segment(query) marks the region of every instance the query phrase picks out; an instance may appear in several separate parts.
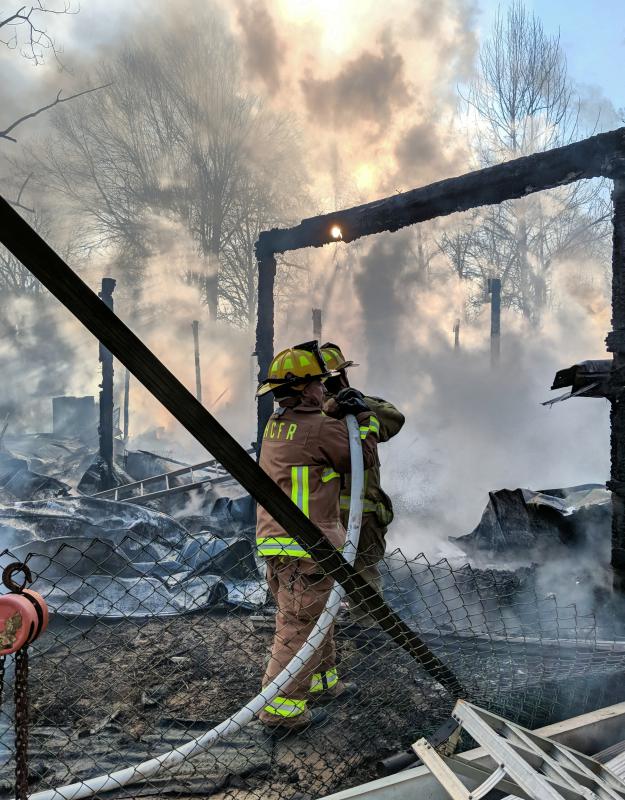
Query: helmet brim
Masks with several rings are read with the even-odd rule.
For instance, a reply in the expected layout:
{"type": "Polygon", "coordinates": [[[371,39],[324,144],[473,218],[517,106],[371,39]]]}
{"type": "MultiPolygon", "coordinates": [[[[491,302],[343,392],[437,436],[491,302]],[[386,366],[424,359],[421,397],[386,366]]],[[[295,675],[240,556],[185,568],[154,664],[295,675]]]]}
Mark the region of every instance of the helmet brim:
{"type": "Polygon", "coordinates": [[[341,371],[345,369],[347,369],[351,367],[356,367],[360,365],[352,360],[347,360],[342,363],[334,368],[335,373],[336,372],[341,371]]]}
{"type": "Polygon", "coordinates": [[[259,385],[255,394],[256,397],[259,397],[273,391],[274,387],[270,384],[263,383],[259,385]]]}
{"type": "Polygon", "coordinates": [[[336,377],[340,371],[336,369],[323,374],[315,375],[305,378],[297,377],[291,383],[267,381],[261,383],[258,387],[255,396],[259,397],[287,385],[299,391],[303,391],[306,385],[314,380],[318,380],[322,382],[331,377],[336,377]]]}

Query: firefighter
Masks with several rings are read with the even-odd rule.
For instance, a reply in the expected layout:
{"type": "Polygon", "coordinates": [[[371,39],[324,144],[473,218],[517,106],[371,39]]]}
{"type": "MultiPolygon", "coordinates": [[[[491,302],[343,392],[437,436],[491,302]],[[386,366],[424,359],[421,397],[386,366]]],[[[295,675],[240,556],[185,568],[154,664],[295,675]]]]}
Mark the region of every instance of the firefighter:
{"type": "MultiPolygon", "coordinates": [[[[382,583],[378,564],[384,557],[388,525],[392,522],[394,515],[391,500],[381,487],[379,461],[365,471],[365,488],[362,523],[355,567],[378,592],[382,593],[382,583]]],[[[330,397],[326,402],[324,409],[330,415],[336,414],[338,409],[333,398],[341,392],[343,397],[350,386],[346,370],[358,364],[346,360],[338,345],[328,342],[321,346],[322,357],[328,370],[334,374],[325,381],[325,386],[330,397]]],[[[386,442],[400,431],[405,421],[403,414],[392,404],[380,398],[363,395],[355,389],[350,390],[360,395],[379,423],[378,442],[386,442]]],[[[346,477],[340,500],[341,517],[344,525],[349,515],[350,497],[349,476],[346,477]]],[[[350,601],[350,613],[353,620],[369,626],[375,623],[358,606],[350,601]]]]}
{"type": "MultiPolygon", "coordinates": [[[[361,398],[337,393],[335,419],[322,413],[325,391],[322,381],[330,376],[315,340],[284,350],[272,360],[268,377],[259,385],[258,396],[272,391],[279,405],[265,427],[259,464],[337,549],[344,545],[346,533],[340,518],[340,476],[350,471],[350,449],[345,414],[355,414],[359,420],[365,469],[377,464],[377,422],[361,398]]],[[[256,531],[258,554],[266,559],[268,584],[277,606],[275,635],[262,685],[266,687],[287,665],[307,639],[325,606],[334,582],[308,554],[291,534],[280,527],[264,508],[258,505],[256,531]]],[[[340,680],[336,669],[333,633],[331,629],[319,651],[258,716],[265,725],[285,731],[299,730],[325,719],[324,709],[308,707],[311,701],[322,702],[354,692],[355,687],[340,680]]]]}

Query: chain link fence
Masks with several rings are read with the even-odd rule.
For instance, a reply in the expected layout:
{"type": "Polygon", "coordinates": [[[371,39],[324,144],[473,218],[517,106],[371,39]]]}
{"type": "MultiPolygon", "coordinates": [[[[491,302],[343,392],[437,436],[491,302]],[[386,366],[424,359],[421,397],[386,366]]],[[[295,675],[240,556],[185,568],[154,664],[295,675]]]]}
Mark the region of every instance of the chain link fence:
{"type": "MultiPolygon", "coordinates": [[[[2,551],[0,564],[27,560],[35,578],[33,587],[47,598],[53,616],[47,633],[30,648],[30,792],[36,793],[140,763],[202,734],[239,709],[258,691],[274,629],[274,610],[263,581],[263,564],[255,558],[253,528],[228,537],[204,531],[158,529],[159,514],[135,506],[130,524],[126,504],[96,501],[125,528],[117,538],[103,535],[103,522],[85,530],[79,514],[96,509],[91,499],[21,503],[18,515],[26,529],[36,513],[45,507],[48,537],[2,551]],[[68,520],[81,525],[81,535],[66,536],[68,520]],[[54,521],[64,533],[62,540],[55,536],[54,521]]],[[[600,620],[538,594],[530,569],[516,573],[429,562],[424,555],[408,559],[397,549],[383,563],[384,598],[461,681],[471,701],[531,728],[622,699],[625,667],[625,633],[616,614],[605,613],[600,620]]],[[[454,701],[412,658],[376,627],[353,621],[346,605],[340,614],[336,630],[339,676],[358,685],[359,695],[330,703],[327,723],[280,739],[256,721],[175,768],[100,796],[133,797],[314,798],[376,777],[376,763],[433,731],[449,717],[454,701]]],[[[3,706],[0,721],[0,780],[4,794],[10,794],[14,768],[11,703],[12,659],[7,657],[3,706]]]]}

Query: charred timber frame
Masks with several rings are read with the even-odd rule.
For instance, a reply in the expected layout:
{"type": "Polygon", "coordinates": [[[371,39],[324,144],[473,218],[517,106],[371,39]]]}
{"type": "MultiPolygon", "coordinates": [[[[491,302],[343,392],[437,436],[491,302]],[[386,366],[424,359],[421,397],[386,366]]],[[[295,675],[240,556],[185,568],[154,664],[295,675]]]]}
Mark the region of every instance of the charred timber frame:
{"type": "MultiPolygon", "coordinates": [[[[100,342],[99,347],[99,357],[102,367],[102,382],[100,386],[99,405],[99,455],[106,466],[106,483],[112,485],[114,457],[114,432],[113,428],[114,410],[114,370],[113,355],[100,342]]],[[[113,294],[116,283],[115,279],[103,277],[99,297],[112,311],[114,307],[113,294]]],[[[109,488],[108,484],[105,488],[109,488]]]]}
{"type": "Polygon", "coordinates": [[[375,589],[350,565],[310,519],[303,513],[197,399],[34,230],[4,198],[0,197],[0,241],[146,388],[222,465],[271,515],[284,528],[291,531],[301,546],[305,548],[325,572],[333,576],[394,641],[408,652],[426,671],[455,697],[466,696],[466,692],[452,671],[427,646],[420,638],[385,602],[375,589]]]}
{"type": "Polygon", "coordinates": [[[607,485],[612,493],[612,538],[611,559],[614,587],[621,592],[625,591],[625,182],[625,165],[621,164],[621,176],[615,177],[612,196],[613,208],[612,298],[612,330],[606,338],[607,350],[613,354],[613,363],[608,396],[610,400],[611,448],[611,478],[607,485]]]}
{"type": "MultiPolygon", "coordinates": [[[[614,238],[613,261],[613,330],[607,338],[608,350],[614,354],[611,406],[611,479],[608,484],[613,500],[612,541],[612,562],[615,586],[625,592],[625,396],[621,397],[625,391],[625,127],[571,144],[517,159],[365,204],[304,220],[298,225],[288,229],[274,229],[262,232],[256,244],[259,289],[256,339],[260,378],[267,376],[274,346],[273,290],[276,268],[275,254],[310,247],[320,247],[338,240],[331,234],[335,225],[341,229],[340,241],[350,242],[362,237],[387,231],[392,232],[413,224],[486,205],[496,204],[585,179],[604,177],[614,179],[614,238]]],[[[262,433],[273,408],[266,395],[258,401],[258,442],[262,442],[262,433]]]]}

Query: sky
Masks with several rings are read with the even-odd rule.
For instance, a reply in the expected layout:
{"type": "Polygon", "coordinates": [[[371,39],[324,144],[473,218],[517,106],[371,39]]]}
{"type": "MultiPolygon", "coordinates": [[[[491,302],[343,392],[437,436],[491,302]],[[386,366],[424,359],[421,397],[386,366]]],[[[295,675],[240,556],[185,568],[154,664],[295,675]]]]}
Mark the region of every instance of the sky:
{"type": "MultiPolygon", "coordinates": [[[[620,0],[601,0],[597,3],[586,0],[527,0],[526,5],[540,17],[547,32],[554,34],[559,30],[563,49],[566,54],[570,74],[577,83],[599,88],[612,102],[616,108],[625,108],[625,84],[622,79],[625,56],[625,4],[620,0]]],[[[507,5],[506,0],[479,0],[479,32],[487,32],[498,7],[507,5]]]]}

